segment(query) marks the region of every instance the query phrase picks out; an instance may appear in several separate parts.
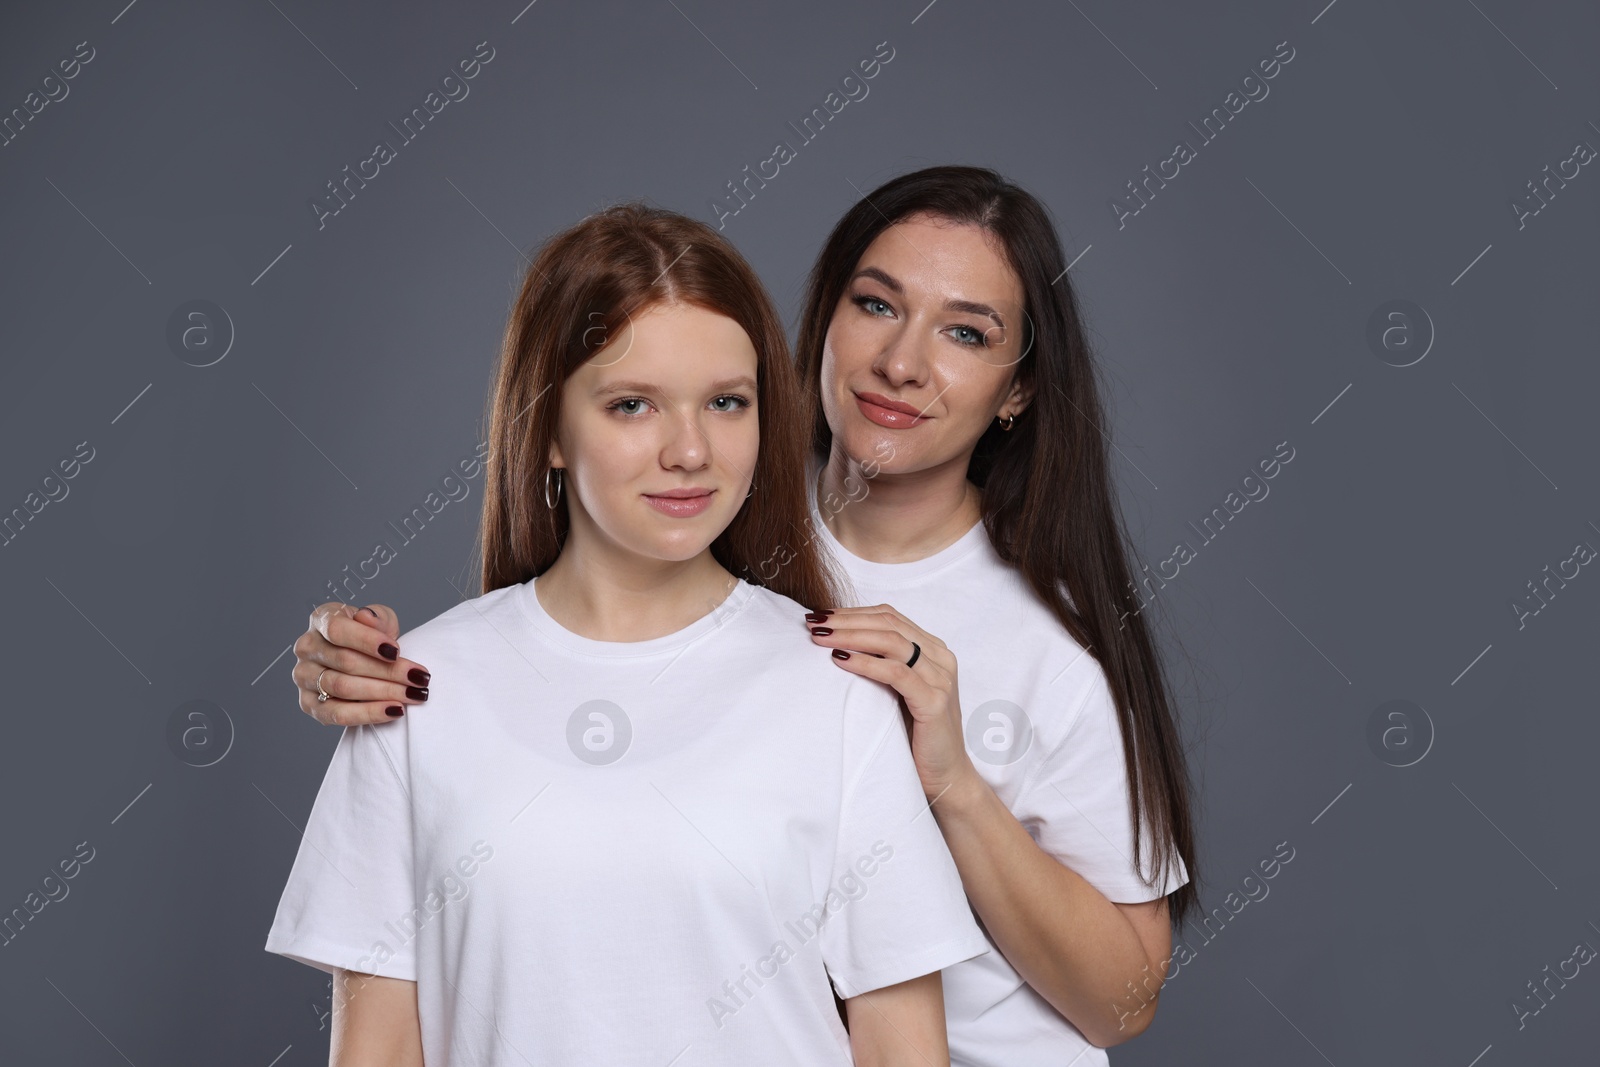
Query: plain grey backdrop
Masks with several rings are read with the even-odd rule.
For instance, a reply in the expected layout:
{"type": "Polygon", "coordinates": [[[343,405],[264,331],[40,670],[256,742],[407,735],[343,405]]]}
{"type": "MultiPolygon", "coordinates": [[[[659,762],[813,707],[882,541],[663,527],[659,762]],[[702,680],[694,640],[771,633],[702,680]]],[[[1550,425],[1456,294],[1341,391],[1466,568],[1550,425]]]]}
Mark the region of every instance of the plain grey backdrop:
{"type": "MultiPolygon", "coordinates": [[[[326,1062],[328,977],[262,950],[265,935],[337,734],[298,711],[287,649],[314,607],[476,448],[494,355],[525,251],[600,206],[636,196],[717,224],[755,264],[793,328],[805,274],[829,227],[863,192],[903,171],[946,161],[994,166],[1051,205],[1110,385],[1115,472],[1140,559],[1154,570],[1184,541],[1194,554],[1148,605],[1172,660],[1198,791],[1203,903],[1226,917],[1182,936],[1190,949],[1148,1034],[1110,1053],[1117,1065],[1594,1063],[1600,1000],[1600,868],[1593,825],[1597,739],[1593,661],[1600,587],[1595,425],[1600,114],[1593,5],[1472,0],[1199,3],[1017,2],[732,3],[727,0],[415,4],[111,2],[8,6],[0,21],[3,366],[0,370],[0,593],[6,605],[0,1062],[289,1065],[326,1062]],[[792,129],[885,41],[893,58],[808,142],[792,129]],[[797,151],[742,207],[728,189],[782,140],[797,151]],[[1241,505],[1241,480],[1285,441],[1293,453],[1262,498],[1241,505]],[[1294,850],[1261,899],[1246,900],[1242,880],[1283,843],[1294,850]],[[395,153],[365,185],[330,194],[382,141],[395,153]],[[464,85],[409,142],[390,123],[464,85]],[[443,81],[479,48],[492,56],[469,81],[443,81]],[[1215,508],[1228,520],[1208,541],[1198,527],[1215,508]],[[1282,47],[1274,78],[1246,80],[1282,47]]],[[[480,477],[436,515],[354,599],[391,604],[410,627],[473,594],[480,477]]]]}

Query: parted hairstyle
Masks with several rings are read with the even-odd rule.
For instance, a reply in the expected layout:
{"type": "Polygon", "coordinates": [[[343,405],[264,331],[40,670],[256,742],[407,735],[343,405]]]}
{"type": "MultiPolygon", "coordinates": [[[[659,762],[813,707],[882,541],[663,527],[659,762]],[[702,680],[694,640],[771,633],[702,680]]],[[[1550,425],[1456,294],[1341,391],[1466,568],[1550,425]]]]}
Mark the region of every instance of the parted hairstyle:
{"type": "Polygon", "coordinates": [[[779,315],[754,270],[727,240],[706,224],[673,212],[634,201],[597,211],[543,243],[529,267],[509,314],[486,416],[489,442],[481,525],[482,593],[524,582],[544,572],[558,559],[569,529],[568,492],[551,509],[544,498],[550,447],[558,432],[562,387],[569,375],[622,334],[632,318],[659,304],[692,305],[727,316],[744,328],[757,353],[756,411],[760,438],[750,497],[710,547],[713,557],[730,572],[812,608],[837,606],[843,598],[834,571],[824,563],[810,531],[804,450],[815,396],[801,390],[779,315]],[[769,565],[782,551],[782,566],[769,565]]]}
{"type": "MultiPolygon", "coordinates": [[[[1178,854],[1191,880],[1169,895],[1169,917],[1176,927],[1199,904],[1189,780],[1166,674],[1134,593],[1131,547],[1114,500],[1097,369],[1051,216],[1035,197],[989,168],[939,165],[902,175],[879,186],[848,210],[829,235],[812,269],[798,333],[796,360],[805,391],[819,396],[823,348],[830,321],[866,249],[887,227],[917,214],[980,227],[998,241],[1023,287],[1026,319],[1018,372],[1033,398],[1009,432],[993,421],[977,443],[966,477],[982,490],[982,521],[999,556],[1015,568],[1070,634],[1100,663],[1116,704],[1130,793],[1135,851],[1143,872],[1144,846],[1153,845],[1150,883],[1178,854]]],[[[809,445],[825,462],[833,438],[819,401],[812,409],[809,445]]]]}

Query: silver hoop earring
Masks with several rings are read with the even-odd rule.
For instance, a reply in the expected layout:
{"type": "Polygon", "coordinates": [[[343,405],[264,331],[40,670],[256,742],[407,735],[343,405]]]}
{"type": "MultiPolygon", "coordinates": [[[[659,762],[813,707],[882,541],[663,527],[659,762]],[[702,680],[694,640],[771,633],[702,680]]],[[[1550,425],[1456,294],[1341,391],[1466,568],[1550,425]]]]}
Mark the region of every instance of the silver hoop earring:
{"type": "Polygon", "coordinates": [[[562,481],[560,468],[551,468],[547,470],[544,488],[544,495],[547,507],[553,510],[559,501],[561,493],[562,481]],[[552,475],[555,475],[555,482],[554,499],[552,499],[551,485],[552,475]]]}
{"type": "Polygon", "coordinates": [[[996,418],[1000,424],[1003,431],[1009,431],[1013,428],[1015,421],[1015,415],[1008,415],[1001,419],[996,418]]]}

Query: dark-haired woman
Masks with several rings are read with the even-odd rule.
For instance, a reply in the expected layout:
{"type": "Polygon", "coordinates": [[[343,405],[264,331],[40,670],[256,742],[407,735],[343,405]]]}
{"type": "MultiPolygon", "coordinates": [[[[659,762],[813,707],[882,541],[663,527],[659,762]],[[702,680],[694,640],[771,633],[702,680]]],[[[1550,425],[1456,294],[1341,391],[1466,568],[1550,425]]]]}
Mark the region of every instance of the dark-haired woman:
{"type": "MultiPolygon", "coordinates": [[[[943,982],[952,1063],[966,1067],[1060,1067],[1108,1063],[1104,1050],[1148,1028],[1171,957],[1171,931],[1195,905],[1195,859],[1188,779],[1165,672],[1139,606],[1126,538],[1113,496],[1097,372],[1052,220],[1036,198],[988,169],[950,166],[925,169],[888,181],[851,208],[831,232],[812,271],[796,349],[801,379],[818,403],[810,426],[812,526],[777,538],[747,579],[769,582],[818,541],[850,580],[852,601],[803,620],[840,669],[888,683],[904,702],[918,776],[992,951],[944,969],[943,982]]],[[[398,654],[398,622],[390,608],[329,603],[295,644],[301,708],[326,723],[376,723],[428,698],[426,666],[398,654]]]]}

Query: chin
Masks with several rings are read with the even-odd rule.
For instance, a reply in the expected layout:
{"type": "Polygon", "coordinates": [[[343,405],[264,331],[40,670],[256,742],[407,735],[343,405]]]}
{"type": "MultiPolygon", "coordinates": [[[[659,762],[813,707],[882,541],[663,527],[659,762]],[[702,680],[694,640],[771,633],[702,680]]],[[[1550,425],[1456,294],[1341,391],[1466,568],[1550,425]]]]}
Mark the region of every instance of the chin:
{"type": "Polygon", "coordinates": [[[847,455],[861,465],[872,464],[877,470],[887,473],[897,473],[914,466],[914,456],[922,450],[909,447],[906,431],[888,430],[858,416],[847,428],[844,435],[834,435],[847,455]]]}
{"type": "Polygon", "coordinates": [[[694,559],[706,551],[716,536],[720,536],[722,529],[718,528],[715,534],[708,540],[702,535],[692,537],[690,531],[681,531],[673,536],[660,538],[648,547],[648,554],[665,561],[678,562],[686,562],[694,559]]]}

